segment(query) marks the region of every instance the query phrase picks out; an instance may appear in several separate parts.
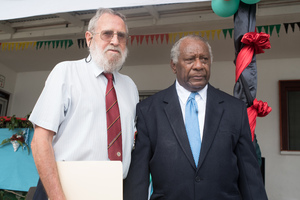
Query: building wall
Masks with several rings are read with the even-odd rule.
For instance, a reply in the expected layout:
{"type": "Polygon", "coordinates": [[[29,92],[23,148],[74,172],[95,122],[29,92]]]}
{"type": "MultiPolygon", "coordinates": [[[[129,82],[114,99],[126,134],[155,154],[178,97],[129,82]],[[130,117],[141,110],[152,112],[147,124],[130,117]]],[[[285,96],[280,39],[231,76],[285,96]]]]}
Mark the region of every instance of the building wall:
{"type": "MultiPolygon", "coordinates": [[[[265,168],[266,166],[265,185],[270,200],[298,200],[300,196],[299,184],[300,176],[299,170],[300,166],[300,153],[295,155],[280,154],[280,132],[279,91],[278,80],[300,79],[300,50],[299,46],[300,38],[300,31],[296,31],[288,34],[284,33],[283,28],[279,36],[272,34],[271,41],[272,48],[264,54],[257,55],[258,77],[258,82],[257,99],[268,102],[273,110],[268,116],[261,118],[257,118],[256,134],[261,149],[262,155],[266,159],[265,168]]],[[[121,72],[130,76],[134,81],[138,87],[139,91],[158,91],[166,88],[174,82],[175,76],[170,69],[169,58],[169,54],[172,44],[155,44],[138,45],[134,44],[129,44],[129,56],[121,72]]],[[[41,71],[16,73],[8,69],[6,66],[0,65],[0,74],[5,74],[7,81],[6,87],[3,90],[12,94],[13,98],[10,105],[9,115],[15,114],[17,116],[22,117],[28,114],[33,108],[42,90],[45,81],[50,71],[41,71]]],[[[210,41],[214,54],[214,60],[211,71],[211,78],[210,83],[216,87],[232,95],[235,77],[235,67],[233,63],[234,56],[233,39],[226,38],[216,39],[210,41]]],[[[63,56],[70,55],[67,51],[63,56]]],[[[84,57],[82,56],[75,59],[84,57]]]]}

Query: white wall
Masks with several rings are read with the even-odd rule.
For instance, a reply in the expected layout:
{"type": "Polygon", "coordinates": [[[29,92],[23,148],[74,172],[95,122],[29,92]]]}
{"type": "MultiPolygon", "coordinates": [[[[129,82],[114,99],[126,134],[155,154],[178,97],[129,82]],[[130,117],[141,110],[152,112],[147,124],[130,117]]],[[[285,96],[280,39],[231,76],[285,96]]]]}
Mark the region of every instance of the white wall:
{"type": "Polygon", "coordinates": [[[32,72],[18,73],[17,76],[16,84],[13,101],[12,102],[12,106],[13,104],[11,111],[9,115],[13,115],[14,114],[19,117],[24,117],[31,112],[44,86],[45,81],[48,75],[49,75],[49,71],[40,71],[38,72],[32,72]]]}

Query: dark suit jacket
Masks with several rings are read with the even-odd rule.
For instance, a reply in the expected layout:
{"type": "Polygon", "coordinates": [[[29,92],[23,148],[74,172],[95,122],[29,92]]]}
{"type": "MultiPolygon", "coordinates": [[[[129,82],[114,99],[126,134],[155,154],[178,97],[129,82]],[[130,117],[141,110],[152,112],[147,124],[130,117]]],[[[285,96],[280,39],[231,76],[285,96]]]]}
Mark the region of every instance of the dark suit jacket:
{"type": "Polygon", "coordinates": [[[148,98],[137,105],[137,135],[135,147],[132,153],[132,160],[128,176],[124,183],[124,200],[147,200],[149,180],[149,173],[152,173],[153,188],[154,190],[150,200],[241,200],[265,200],[267,198],[255,152],[251,139],[251,135],[248,120],[245,104],[241,101],[231,96],[208,85],[205,121],[199,162],[197,169],[194,162],[185,127],[178,97],[174,83],[172,86],[148,98]]]}

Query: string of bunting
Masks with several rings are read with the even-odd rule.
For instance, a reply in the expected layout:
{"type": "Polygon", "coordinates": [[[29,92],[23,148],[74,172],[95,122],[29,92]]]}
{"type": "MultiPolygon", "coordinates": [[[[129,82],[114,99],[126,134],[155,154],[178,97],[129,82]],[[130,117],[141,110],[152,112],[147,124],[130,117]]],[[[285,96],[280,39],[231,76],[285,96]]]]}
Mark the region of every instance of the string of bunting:
{"type": "MultiPolygon", "coordinates": [[[[219,29],[215,30],[195,31],[184,32],[168,33],[158,34],[136,35],[131,35],[128,44],[133,46],[134,44],[141,45],[145,41],[147,45],[150,43],[162,44],[165,42],[166,44],[170,43],[171,44],[182,37],[191,34],[199,35],[209,40],[214,40],[215,36],[216,36],[220,39],[221,32],[226,40],[227,36],[228,37],[232,38],[233,34],[233,28],[228,29],[219,29]]],[[[0,48],[2,51],[6,51],[32,49],[40,50],[41,49],[47,49],[54,48],[52,49],[62,48],[66,49],[71,47],[75,43],[70,38],[66,40],[61,40],[41,41],[19,42],[8,42],[0,43],[0,48]]],[[[257,33],[264,32],[272,36],[272,32],[276,31],[278,37],[279,37],[279,33],[281,29],[281,24],[274,24],[276,25],[256,26],[257,33]]],[[[295,22],[293,23],[283,23],[286,33],[288,33],[290,27],[294,33],[297,24],[300,31],[300,22],[295,22]]],[[[87,48],[86,40],[83,38],[77,40],[78,48],[87,48]]]]}

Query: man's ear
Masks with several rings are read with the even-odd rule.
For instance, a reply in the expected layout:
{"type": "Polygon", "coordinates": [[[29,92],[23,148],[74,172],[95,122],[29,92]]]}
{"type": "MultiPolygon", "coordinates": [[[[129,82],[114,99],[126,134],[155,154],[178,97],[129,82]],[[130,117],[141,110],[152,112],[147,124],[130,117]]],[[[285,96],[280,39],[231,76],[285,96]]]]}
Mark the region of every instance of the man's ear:
{"type": "Polygon", "coordinates": [[[176,65],[171,59],[170,65],[173,72],[175,75],[177,73],[176,66],[176,65]]]}
{"type": "Polygon", "coordinates": [[[87,46],[90,47],[91,42],[93,38],[93,36],[91,32],[87,31],[86,31],[85,35],[86,41],[87,46]]]}

